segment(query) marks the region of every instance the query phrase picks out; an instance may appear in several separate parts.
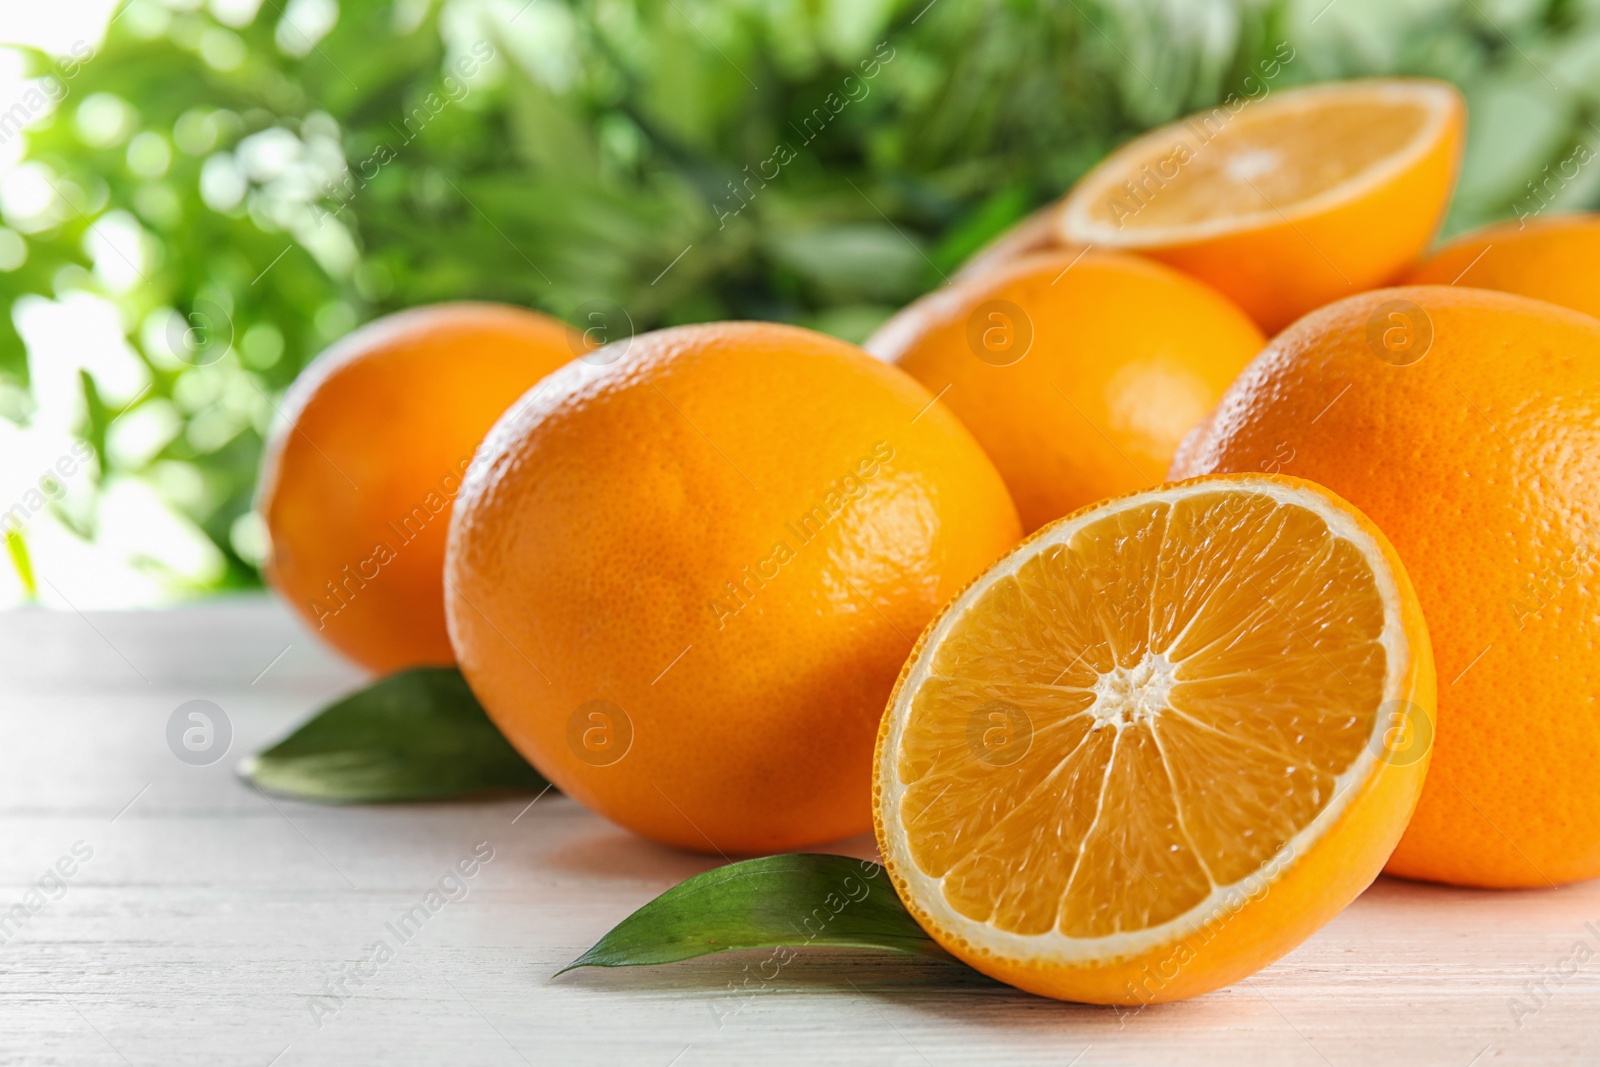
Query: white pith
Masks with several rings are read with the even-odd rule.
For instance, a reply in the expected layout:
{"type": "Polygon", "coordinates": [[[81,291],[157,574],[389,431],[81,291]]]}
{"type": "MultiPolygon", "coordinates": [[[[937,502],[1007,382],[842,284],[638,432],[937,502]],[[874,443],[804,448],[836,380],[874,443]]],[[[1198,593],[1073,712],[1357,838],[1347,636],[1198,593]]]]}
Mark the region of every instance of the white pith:
{"type": "MultiPolygon", "coordinates": [[[[1446,87],[1411,82],[1372,84],[1365,100],[1402,100],[1418,104],[1428,112],[1429,121],[1405,149],[1315,196],[1255,212],[1175,226],[1119,228],[1091,213],[1090,205],[1098,204],[1139,165],[1154,158],[1161,148],[1171,148],[1173,134],[1170,124],[1137,138],[1111,154],[1082,180],[1062,212],[1060,226],[1066,239],[1076,243],[1129,249],[1161,247],[1187,244],[1310,216],[1354,199],[1415,164],[1436,144],[1457,103],[1446,87]]],[[[1247,108],[1303,109],[1321,95],[1333,93],[1356,100],[1348,87],[1335,85],[1327,87],[1316,86],[1286,91],[1283,98],[1269,97],[1247,108]]]]}
{"type": "Polygon", "coordinates": [[[1173,665],[1164,654],[1147,652],[1140,662],[1130,668],[1118,666],[1099,676],[1093,688],[1095,699],[1088,712],[1099,724],[1112,725],[1119,729],[1151,720],[1164,708],[1168,693],[1174,683],[1173,665]]]}
{"type": "MultiPolygon", "coordinates": [[[[1069,541],[1080,528],[1125,510],[1216,492],[1249,492],[1308,510],[1323,520],[1333,537],[1349,541],[1368,562],[1383,605],[1384,625],[1378,640],[1386,652],[1384,702],[1401,699],[1412,656],[1403,631],[1399,590],[1377,543],[1351,517],[1313,492],[1267,480],[1231,479],[1224,483],[1206,483],[1155,490],[1107,505],[1058,525],[1003,561],[953,603],[924,642],[888,713],[890,718],[879,769],[886,857],[908,884],[912,901],[939,925],[979,949],[1007,959],[1049,964],[1091,963],[1130,957],[1174,942],[1202,928],[1220,912],[1238,911],[1240,900],[1257,898],[1338,821],[1359,789],[1352,788],[1372,775],[1388,722],[1374,713],[1372,731],[1355,762],[1335,779],[1329,803],[1270,860],[1242,880],[1212,887],[1211,894],[1182,914],[1156,926],[1094,938],[1072,938],[1055,929],[1041,934],[1019,934],[967,917],[948,904],[941,889],[943,881],[918,868],[905,839],[899,811],[905,790],[896,766],[912,701],[929,675],[932,662],[946,635],[993,585],[1048,548],[1069,541]]],[[[1160,714],[1156,701],[1165,696],[1174,664],[1156,652],[1131,668],[1118,668],[1099,677],[1090,714],[1121,731],[1141,718],[1160,714]]]]}

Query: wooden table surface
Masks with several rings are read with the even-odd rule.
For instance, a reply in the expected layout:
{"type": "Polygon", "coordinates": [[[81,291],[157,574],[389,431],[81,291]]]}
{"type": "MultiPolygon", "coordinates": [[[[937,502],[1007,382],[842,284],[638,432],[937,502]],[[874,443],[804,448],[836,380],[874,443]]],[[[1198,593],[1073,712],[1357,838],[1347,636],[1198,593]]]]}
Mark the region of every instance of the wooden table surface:
{"type": "MultiPolygon", "coordinates": [[[[635,907],[713,861],[644,843],[557,795],[409,806],[331,808],[265,798],[233,776],[237,759],[286,731],[317,704],[360,682],[268,600],[243,599],[160,613],[11,612],[0,618],[0,1062],[32,1065],[615,1064],[681,1067],[712,1063],[1021,1064],[1476,1065],[1600,1062],[1600,882],[1557,890],[1486,894],[1381,880],[1340,918],[1280,963],[1238,985],[1193,1001],[1134,1013],[1041,1000],[932,962],[869,954],[808,952],[764,982],[757,955],[723,955],[668,967],[552,974],[635,907]],[[180,761],[167,743],[168,718],[189,699],[212,700],[226,712],[233,734],[227,756],[205,767],[180,761]],[[493,856],[404,942],[391,929],[462,857],[493,856]]],[[[871,841],[858,838],[833,849],[871,856],[871,841]]]]}

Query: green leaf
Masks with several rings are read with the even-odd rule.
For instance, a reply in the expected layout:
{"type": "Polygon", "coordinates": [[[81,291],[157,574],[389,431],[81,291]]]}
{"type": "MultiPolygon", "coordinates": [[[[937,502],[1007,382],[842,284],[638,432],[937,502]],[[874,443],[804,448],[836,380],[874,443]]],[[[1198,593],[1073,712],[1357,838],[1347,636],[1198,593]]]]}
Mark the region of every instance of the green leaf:
{"type": "Polygon", "coordinates": [[[942,270],[955,270],[977,251],[1027,215],[1035,199],[1024,187],[1013,185],[1001,190],[988,198],[964,219],[951,227],[930,255],[942,270]]]}
{"type": "Polygon", "coordinates": [[[825,854],[786,854],[732,863],[687,879],[634,912],[559,973],[585,966],[613,967],[663,964],[723,951],[754,948],[819,946],[875,949],[952,960],[915,922],[901,903],[883,867],[870,861],[825,854]]]}
{"type": "Polygon", "coordinates": [[[395,802],[437,799],[499,789],[542,790],[550,786],[498,733],[456,668],[417,668],[397,673],[326,707],[285,739],[243,761],[238,773],[261,789],[305,800],[336,803],[395,802]]]}
{"type": "Polygon", "coordinates": [[[3,538],[9,557],[17,575],[22,584],[25,595],[30,602],[37,599],[37,584],[30,556],[26,543],[18,529],[6,529],[3,538]]]}
{"type": "Polygon", "coordinates": [[[95,454],[100,470],[109,470],[109,460],[106,447],[106,440],[110,417],[108,411],[95,380],[87,371],[80,368],[79,376],[88,424],[87,439],[95,454]]]}

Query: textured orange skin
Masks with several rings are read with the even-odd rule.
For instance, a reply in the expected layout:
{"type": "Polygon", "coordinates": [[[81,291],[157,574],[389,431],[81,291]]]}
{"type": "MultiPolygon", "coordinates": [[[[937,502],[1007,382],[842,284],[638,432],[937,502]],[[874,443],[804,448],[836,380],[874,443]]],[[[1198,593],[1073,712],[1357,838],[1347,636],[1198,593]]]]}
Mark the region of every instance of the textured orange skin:
{"type": "Polygon", "coordinates": [[[1017,542],[1021,529],[1001,479],[972,437],[911,378],[842,341],[797,328],[759,322],[678,327],[639,336],[607,367],[575,362],[505,414],[472,464],[453,521],[447,561],[449,628],[463,673],[495,722],[514,745],[569,796],[640,835],[686,849],[738,854],[790,850],[861,832],[870,825],[871,748],[882,706],[915,634],[958,588],[1017,542]],[[632,721],[633,745],[611,765],[594,766],[568,741],[569,722],[591,700],[609,700],[632,721]],[[857,496],[806,542],[790,528],[846,474],[856,478],[857,496]],[[756,578],[738,599],[725,590],[748,566],[756,578]],[[793,558],[770,563],[780,540],[793,558]],[[873,465],[880,441],[893,457],[873,465]]]}
{"type": "Polygon", "coordinates": [[[869,351],[900,366],[940,398],[973,432],[1006,480],[1026,530],[1032,530],[1091,502],[1158,483],[1183,436],[1210,410],[1238,372],[1265,343],[1261,333],[1239,309],[1207,286],[1153,261],[1121,253],[1061,251],[1031,256],[925,296],[897,314],[865,343],[869,351]],[[969,344],[968,320],[990,300],[1007,300],[1027,313],[1035,330],[1031,348],[1018,362],[996,367],[978,358],[969,344]]]}
{"type": "Polygon", "coordinates": [[[1593,782],[1599,756],[1600,578],[1585,527],[1600,510],[1600,321],[1541,301],[1483,290],[1419,286],[1364,294],[1313,313],[1280,335],[1242,375],[1172,473],[1254,470],[1276,453],[1284,470],[1319,481],[1349,499],[1385,530],[1405,560],[1428,619],[1443,680],[1433,769],[1414,819],[1387,867],[1395,875],[1475,886],[1512,887],[1568,882],[1600,875],[1600,794],[1593,782]],[[1409,367],[1381,362],[1367,345],[1367,320],[1375,307],[1398,297],[1424,308],[1435,330],[1431,351],[1409,367]]]}
{"type": "Polygon", "coordinates": [[[1498,290],[1543,300],[1600,317],[1600,214],[1574,214],[1503,223],[1480,229],[1450,242],[1418,266],[1406,277],[1405,284],[1435,284],[1498,290]]]}
{"type": "Polygon", "coordinates": [[[284,406],[286,421],[267,446],[258,505],[272,539],[265,575],[277,592],[334,648],[371,671],[383,673],[421,664],[450,664],[454,658],[446,633],[441,577],[450,503],[473,452],[496,418],[540,378],[588,348],[574,331],[548,316],[506,305],[449,303],[418,308],[381,318],[344,337],[312,363],[292,387],[284,406]],[[387,544],[394,558],[381,564],[373,549],[387,544]],[[338,587],[345,606],[326,586],[338,587]]]}
{"type": "MultiPolygon", "coordinates": [[[[1302,855],[1293,859],[1259,897],[1251,898],[1217,922],[1171,944],[1130,957],[1077,966],[1044,965],[995,955],[938,926],[910,895],[907,882],[890,853],[883,810],[881,778],[890,719],[886,713],[880,728],[874,762],[874,825],[879,848],[897,892],[917,921],[945,949],[984,974],[1038,995],[1080,1002],[1132,1006],[1181,1000],[1218,989],[1253,974],[1291,951],[1340,913],[1375,879],[1405,828],[1424,785],[1432,752],[1411,763],[1378,761],[1368,779],[1356,789],[1340,818],[1302,855]]],[[[1413,588],[1393,546],[1365,516],[1321,486],[1283,475],[1255,474],[1256,478],[1313,490],[1347,511],[1379,546],[1401,592],[1402,627],[1414,656],[1402,683],[1402,695],[1435,719],[1436,678],[1428,632],[1413,588]]],[[[924,632],[902,672],[889,703],[892,708],[937,619],[924,632]]],[[[1194,483],[1233,480],[1230,475],[1188,479],[1194,483]]],[[[1017,547],[1018,553],[1045,531],[1040,530],[1017,547]]],[[[1095,511],[1096,503],[1073,514],[1095,511]]]]}
{"type": "MultiPolygon", "coordinates": [[[[1207,282],[1239,304],[1269,336],[1318,306],[1390,282],[1423,252],[1438,229],[1456,182],[1463,140],[1466,107],[1460,101],[1443,137],[1412,166],[1343,203],[1310,212],[1290,210],[1276,222],[1193,242],[1156,247],[1130,244],[1128,248],[1156,258],[1207,282]]],[[[1100,166],[1116,166],[1114,155],[1100,166]]],[[[1065,232],[1066,241],[1080,239],[1065,232]]]]}

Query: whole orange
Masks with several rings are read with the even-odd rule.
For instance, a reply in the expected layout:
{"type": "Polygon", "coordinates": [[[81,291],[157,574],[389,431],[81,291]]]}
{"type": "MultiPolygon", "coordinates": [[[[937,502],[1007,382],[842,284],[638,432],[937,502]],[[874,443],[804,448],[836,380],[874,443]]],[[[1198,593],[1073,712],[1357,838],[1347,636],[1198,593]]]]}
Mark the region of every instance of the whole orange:
{"type": "Polygon", "coordinates": [[[271,537],[265,576],[324,641],[375,673],[454,661],[445,626],[441,573],[451,505],[475,449],[497,417],[539,379],[588,348],[578,334],[552,318],[515,307],[478,303],[450,303],[417,308],[378,319],[346,336],[317,358],[294,383],[283,406],[283,419],[266,449],[258,505],[271,537]]]}
{"type": "Polygon", "coordinates": [[[1241,376],[1174,467],[1174,477],[1274,468],[1321,483],[1360,508],[1389,536],[1417,588],[1439,668],[1438,720],[1432,765],[1417,811],[1386,869],[1403,876],[1480,886],[1535,886],[1600,875],[1600,794],[1592,779],[1600,753],[1600,668],[1592,652],[1600,638],[1600,596],[1593,519],[1600,510],[1600,321],[1544,302],[1491,291],[1430,286],[1381,290],[1341,301],[1309,315],[1281,334],[1241,376]]]}
{"type": "Polygon", "coordinates": [[[876,729],[895,677],[919,631],[951,595],[1019,539],[1017,516],[998,473],[966,430],[912,379],[842,341],[795,327],[760,323],[726,323],[661,330],[609,346],[549,378],[501,418],[470,467],[453,518],[446,565],[449,629],[463,674],[505,736],[564,792],[644,837],[690,849],[737,854],[792,849],[862,832],[870,826],[871,760],[876,729]]]}
{"type": "Polygon", "coordinates": [[[1600,317],[1600,225],[1600,215],[1586,213],[1501,223],[1469,233],[1445,245],[1411,272],[1406,284],[1436,284],[1499,290],[1544,300],[1600,317]]]}
{"type": "Polygon", "coordinates": [[[1093,501],[1159,483],[1182,437],[1209,412],[1238,371],[1259,351],[1265,339],[1242,311],[1208,286],[1162,264],[1127,254],[1065,251],[1034,255],[935,292],[905,308],[865,343],[869,351],[900,366],[941,399],[974,433],[1004,477],[1028,532],[1093,501]]]}

